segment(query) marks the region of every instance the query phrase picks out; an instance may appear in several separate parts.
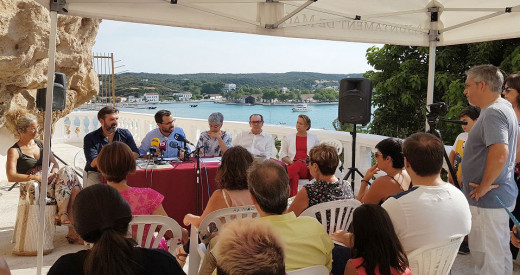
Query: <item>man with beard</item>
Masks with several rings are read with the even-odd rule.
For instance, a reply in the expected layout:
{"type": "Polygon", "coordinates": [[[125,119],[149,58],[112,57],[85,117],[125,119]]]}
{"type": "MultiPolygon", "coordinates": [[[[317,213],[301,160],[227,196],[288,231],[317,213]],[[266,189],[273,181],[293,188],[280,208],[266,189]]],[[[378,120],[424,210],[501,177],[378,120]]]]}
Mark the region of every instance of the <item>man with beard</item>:
{"type": "MultiPolygon", "coordinates": [[[[142,156],[146,155],[149,151],[151,144],[152,139],[157,138],[162,142],[166,142],[166,149],[163,154],[163,157],[167,158],[171,158],[175,157],[184,158],[184,153],[178,150],[177,146],[184,148],[185,144],[184,142],[175,140],[174,135],[178,134],[183,137],[187,137],[186,136],[182,128],[174,125],[175,119],[171,116],[171,112],[167,110],[159,110],[154,117],[157,124],[158,128],[151,131],[144,137],[139,148],[139,154],[142,156]]],[[[188,153],[190,150],[188,147],[188,153]]],[[[155,153],[159,155],[159,152],[155,153]]]]}
{"type": "Polygon", "coordinates": [[[97,115],[99,121],[102,126],[98,129],[89,133],[84,137],[84,152],[86,160],[86,164],[85,169],[86,173],[84,181],[84,188],[94,184],[101,183],[101,175],[97,168],[98,161],[97,157],[103,146],[114,141],[121,141],[128,145],[132,150],[137,159],[139,156],[138,150],[132,135],[129,130],[117,128],[119,116],[119,111],[117,108],[110,106],[106,106],[99,111],[97,115]]]}

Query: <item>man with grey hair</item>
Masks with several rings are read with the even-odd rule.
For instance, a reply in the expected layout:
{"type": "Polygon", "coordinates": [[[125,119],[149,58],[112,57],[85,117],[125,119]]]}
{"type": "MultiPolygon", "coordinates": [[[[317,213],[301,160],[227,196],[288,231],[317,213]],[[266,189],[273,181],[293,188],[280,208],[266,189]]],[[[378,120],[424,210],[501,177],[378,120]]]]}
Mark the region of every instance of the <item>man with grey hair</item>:
{"type": "Polygon", "coordinates": [[[512,258],[509,246],[509,239],[508,216],[497,200],[498,196],[510,210],[514,208],[518,191],[513,176],[516,152],[518,129],[518,122],[511,104],[500,96],[503,83],[503,75],[497,67],[490,65],[481,65],[473,67],[466,72],[467,77],[464,92],[470,104],[481,108],[481,114],[469,134],[464,150],[464,157],[462,165],[463,191],[470,205],[472,217],[472,226],[469,236],[469,246],[475,265],[474,274],[512,274],[512,258]]]}
{"type": "Polygon", "coordinates": [[[239,145],[245,148],[256,158],[266,158],[268,159],[274,157],[274,141],[271,135],[265,133],[262,129],[264,122],[262,114],[252,114],[249,119],[249,123],[251,130],[242,132],[237,135],[233,141],[233,146],[239,145]]]}
{"type": "Polygon", "coordinates": [[[222,156],[227,150],[231,145],[232,140],[231,133],[226,131],[222,131],[221,128],[223,124],[224,118],[223,114],[219,112],[214,112],[208,117],[208,121],[210,130],[202,132],[197,143],[196,147],[201,150],[201,155],[206,156],[222,156]]]}

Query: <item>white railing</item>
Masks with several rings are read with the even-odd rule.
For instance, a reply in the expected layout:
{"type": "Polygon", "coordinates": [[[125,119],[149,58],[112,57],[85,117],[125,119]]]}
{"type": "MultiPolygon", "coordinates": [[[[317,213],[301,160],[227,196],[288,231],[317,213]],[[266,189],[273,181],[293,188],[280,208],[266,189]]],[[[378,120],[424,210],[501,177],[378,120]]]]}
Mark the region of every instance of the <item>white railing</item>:
{"type": "MultiPolygon", "coordinates": [[[[73,112],[66,117],[61,119],[56,123],[53,138],[54,142],[75,143],[82,143],[84,135],[100,127],[97,117],[97,112],[93,111],[80,111],[73,112]]],[[[140,142],[149,131],[157,127],[152,114],[121,112],[119,115],[119,127],[129,129],[132,133],[137,144],[139,147],[140,142]]],[[[367,169],[371,167],[372,154],[371,153],[376,144],[387,137],[383,136],[357,133],[356,146],[356,167],[364,174],[367,169]]],[[[317,129],[310,129],[310,132],[318,136],[319,140],[330,139],[335,139],[341,142],[343,145],[344,158],[342,159],[343,167],[343,173],[346,173],[347,169],[352,166],[352,136],[347,132],[317,129]]],[[[208,129],[208,122],[204,119],[176,118],[175,125],[183,128],[187,136],[187,139],[195,143],[202,132],[208,129]]],[[[281,140],[285,135],[296,132],[294,127],[270,125],[264,125],[263,130],[268,133],[281,140]]],[[[231,132],[234,137],[239,133],[250,129],[249,123],[245,122],[225,121],[222,129],[231,132]]],[[[360,176],[356,174],[355,181],[355,186],[358,190],[360,180],[360,176]]],[[[451,146],[447,146],[447,150],[451,150],[451,146]]]]}

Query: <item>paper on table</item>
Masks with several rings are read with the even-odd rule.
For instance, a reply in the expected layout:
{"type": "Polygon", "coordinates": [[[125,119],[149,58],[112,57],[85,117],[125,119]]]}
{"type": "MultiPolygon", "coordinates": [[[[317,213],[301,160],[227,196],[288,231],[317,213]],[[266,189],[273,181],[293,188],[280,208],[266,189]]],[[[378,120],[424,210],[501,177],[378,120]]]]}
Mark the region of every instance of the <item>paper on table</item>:
{"type": "Polygon", "coordinates": [[[214,157],[210,158],[202,158],[200,159],[201,161],[206,163],[206,162],[210,163],[211,162],[221,162],[221,157],[214,157]]]}

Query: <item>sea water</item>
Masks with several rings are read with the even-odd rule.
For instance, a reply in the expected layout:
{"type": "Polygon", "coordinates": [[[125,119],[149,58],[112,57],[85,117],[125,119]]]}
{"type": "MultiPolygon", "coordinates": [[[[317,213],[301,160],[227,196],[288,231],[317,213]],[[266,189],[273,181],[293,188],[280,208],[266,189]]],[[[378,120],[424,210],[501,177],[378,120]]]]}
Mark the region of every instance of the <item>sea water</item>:
{"type": "Polygon", "coordinates": [[[338,117],[338,104],[308,104],[309,111],[303,112],[296,112],[292,111],[293,105],[248,105],[226,104],[207,102],[188,102],[184,103],[140,104],[140,109],[134,108],[117,107],[121,111],[154,114],[159,110],[164,109],[171,111],[174,117],[190,118],[207,119],[210,114],[214,112],[221,112],[224,116],[224,121],[238,121],[245,122],[249,121],[249,115],[257,113],[263,115],[266,124],[278,125],[295,126],[299,114],[304,114],[310,117],[312,126],[314,128],[333,130],[333,121],[338,117]],[[148,109],[145,107],[156,107],[156,109],[148,109]],[[192,107],[189,105],[197,105],[197,107],[192,107]]]}

